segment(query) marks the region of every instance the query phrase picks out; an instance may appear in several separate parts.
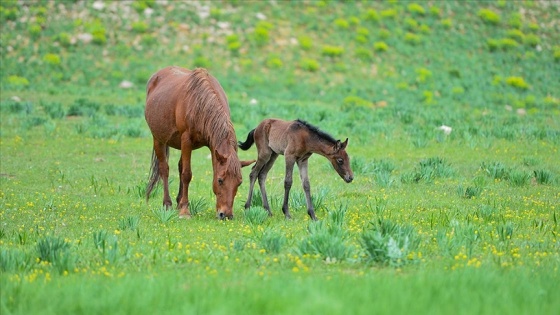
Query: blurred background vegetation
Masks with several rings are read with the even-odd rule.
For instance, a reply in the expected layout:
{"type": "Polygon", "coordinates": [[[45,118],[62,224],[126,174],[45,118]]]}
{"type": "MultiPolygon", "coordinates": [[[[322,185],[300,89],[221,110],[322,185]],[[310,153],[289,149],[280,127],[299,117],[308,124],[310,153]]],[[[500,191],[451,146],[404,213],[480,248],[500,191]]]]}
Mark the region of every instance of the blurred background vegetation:
{"type": "MultiPolygon", "coordinates": [[[[508,139],[520,138],[549,139],[558,144],[560,130],[558,121],[560,81],[560,6],[554,1],[497,1],[493,2],[433,1],[404,2],[396,1],[211,1],[8,1],[0,3],[2,69],[0,78],[2,109],[13,112],[25,111],[35,118],[26,125],[48,124],[49,120],[78,115],[92,117],[90,136],[111,138],[121,134],[101,128],[111,116],[127,118],[124,136],[147,136],[142,120],[145,84],[152,73],[165,66],[206,67],[221,82],[229,98],[233,120],[239,135],[251,129],[263,118],[273,116],[289,119],[302,118],[363,143],[370,143],[376,136],[403,137],[421,146],[425,138],[433,137],[434,128],[444,124],[454,127],[453,137],[470,138],[480,135],[508,139]]],[[[79,132],[89,128],[76,127],[79,132]]]]}

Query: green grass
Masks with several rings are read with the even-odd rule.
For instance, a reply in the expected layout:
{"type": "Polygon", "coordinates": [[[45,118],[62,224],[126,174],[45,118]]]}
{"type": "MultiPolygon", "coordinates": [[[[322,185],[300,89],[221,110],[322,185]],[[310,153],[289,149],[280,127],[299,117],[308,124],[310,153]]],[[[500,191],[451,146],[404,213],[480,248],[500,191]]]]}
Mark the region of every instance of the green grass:
{"type": "MultiPolygon", "coordinates": [[[[560,7],[542,2],[349,2],[269,3],[209,2],[207,10],[188,2],[107,2],[99,11],[87,2],[42,2],[32,3],[0,2],[1,41],[0,106],[0,309],[3,314],[32,314],[165,313],[324,314],[416,313],[421,314],[555,314],[559,312],[559,198],[560,92],[559,32],[553,21],[560,7]],[[285,220],[282,211],[284,165],[282,160],[270,171],[266,185],[273,217],[262,208],[257,186],[252,207],[243,210],[250,168],[243,169],[244,182],[239,188],[232,221],[217,221],[211,184],[212,174],[207,148],[193,152],[193,178],[189,193],[192,219],[179,219],[176,210],[163,209],[161,188],[145,203],[152,139],[143,117],[146,81],[157,69],[173,64],[186,67],[205,66],[217,77],[228,95],[235,130],[240,140],[264,118],[305,119],[342,140],[349,137],[348,151],[356,180],[346,185],[322,156],[312,156],[309,165],[312,196],[319,222],[310,222],[297,169],[289,203],[293,219],[285,220]]],[[[176,167],[179,153],[172,151],[170,193],[175,196],[179,185],[176,167]]],[[[256,149],[239,152],[241,160],[255,159],[256,149]]]]}

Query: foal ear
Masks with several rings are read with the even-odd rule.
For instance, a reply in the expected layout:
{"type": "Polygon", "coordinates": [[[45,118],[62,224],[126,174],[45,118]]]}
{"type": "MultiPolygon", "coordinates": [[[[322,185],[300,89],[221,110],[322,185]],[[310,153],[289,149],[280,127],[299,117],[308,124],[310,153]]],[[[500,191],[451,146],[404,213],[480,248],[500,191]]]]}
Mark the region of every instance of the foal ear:
{"type": "Polygon", "coordinates": [[[348,143],[348,138],[346,138],[346,139],[341,145],[340,151],[341,150],[343,150],[347,147],[348,143]]]}
{"type": "Polygon", "coordinates": [[[220,164],[225,164],[227,160],[227,157],[223,155],[222,155],[216,150],[214,150],[215,156],[217,160],[220,164]]]}
{"type": "Polygon", "coordinates": [[[342,142],[339,140],[337,140],[336,145],[335,143],[334,150],[335,152],[339,152],[341,150],[345,149],[348,143],[348,138],[343,142],[342,142]]]}
{"type": "Polygon", "coordinates": [[[241,167],[245,167],[250,165],[254,163],[255,162],[257,161],[255,160],[252,160],[248,161],[240,161],[241,163],[241,167]]]}

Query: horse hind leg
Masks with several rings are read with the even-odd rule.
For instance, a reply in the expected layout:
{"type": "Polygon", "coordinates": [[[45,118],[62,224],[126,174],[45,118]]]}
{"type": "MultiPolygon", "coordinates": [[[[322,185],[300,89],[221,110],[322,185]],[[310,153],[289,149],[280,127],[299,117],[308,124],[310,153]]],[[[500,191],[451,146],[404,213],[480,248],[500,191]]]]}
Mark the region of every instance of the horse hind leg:
{"type": "MultiPolygon", "coordinates": [[[[269,160],[272,152],[259,152],[257,161],[254,166],[253,166],[249,176],[250,180],[249,189],[247,200],[245,204],[245,210],[251,206],[253,196],[254,186],[257,179],[262,170],[265,166],[269,160]]],[[[270,215],[270,210],[269,213],[270,215]]]]}
{"type": "Polygon", "coordinates": [[[261,193],[262,203],[264,208],[268,211],[270,217],[272,214],[268,200],[265,186],[266,182],[267,175],[270,170],[274,164],[278,156],[278,154],[274,153],[272,153],[269,160],[268,161],[261,170],[258,175],[258,180],[261,193]]]}

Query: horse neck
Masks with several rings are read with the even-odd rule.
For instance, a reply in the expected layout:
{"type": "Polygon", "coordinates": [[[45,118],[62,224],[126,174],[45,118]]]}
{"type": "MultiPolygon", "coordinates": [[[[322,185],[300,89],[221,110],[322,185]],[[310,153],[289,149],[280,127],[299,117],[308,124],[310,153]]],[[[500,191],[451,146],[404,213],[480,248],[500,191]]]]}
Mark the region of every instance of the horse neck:
{"type": "Polygon", "coordinates": [[[321,155],[326,157],[327,156],[331,154],[333,149],[333,144],[332,144],[327,141],[320,139],[321,140],[311,142],[313,143],[310,147],[310,151],[313,153],[321,155]]]}

